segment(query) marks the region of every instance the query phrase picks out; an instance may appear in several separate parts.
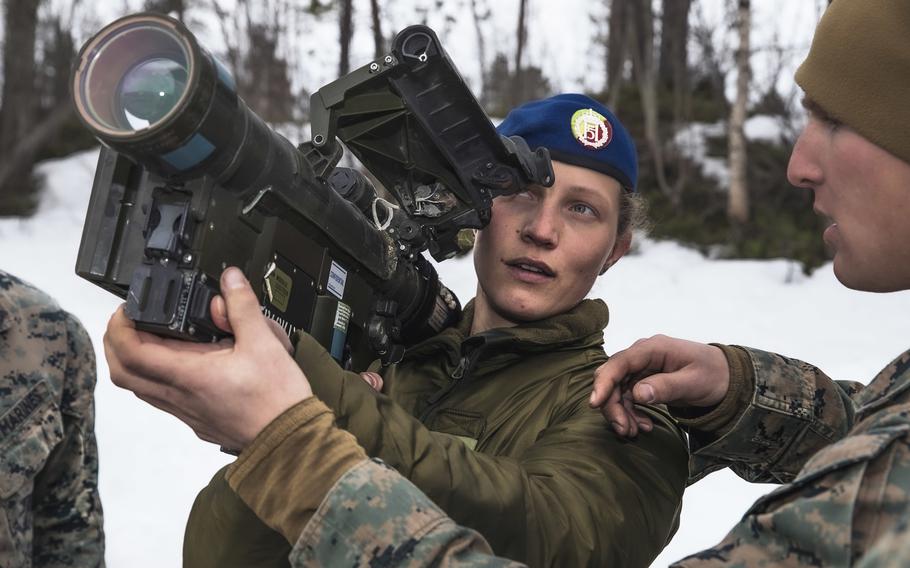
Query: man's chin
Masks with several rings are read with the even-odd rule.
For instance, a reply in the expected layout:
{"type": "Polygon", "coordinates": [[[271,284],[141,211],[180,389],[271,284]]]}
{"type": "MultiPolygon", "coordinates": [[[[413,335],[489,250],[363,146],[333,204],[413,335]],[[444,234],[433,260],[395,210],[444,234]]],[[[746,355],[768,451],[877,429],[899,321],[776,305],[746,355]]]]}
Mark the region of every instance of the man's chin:
{"type": "Polygon", "coordinates": [[[833,271],[836,278],[842,285],[850,289],[858,290],[862,291],[862,289],[856,281],[848,267],[846,262],[835,254],[833,261],[833,271]]]}
{"type": "Polygon", "coordinates": [[[852,290],[876,293],[886,293],[910,289],[910,278],[899,278],[891,274],[876,274],[869,270],[854,266],[842,257],[835,256],[833,267],[834,275],[842,285],[852,290]]]}

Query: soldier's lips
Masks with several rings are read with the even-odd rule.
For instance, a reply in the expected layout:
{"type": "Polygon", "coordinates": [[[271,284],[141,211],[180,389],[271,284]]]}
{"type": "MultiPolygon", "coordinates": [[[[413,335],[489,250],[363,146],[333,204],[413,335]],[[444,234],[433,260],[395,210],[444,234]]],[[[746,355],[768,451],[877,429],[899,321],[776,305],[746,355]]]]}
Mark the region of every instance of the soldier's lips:
{"type": "Polygon", "coordinates": [[[822,236],[825,243],[831,246],[835,246],[839,235],[838,226],[836,222],[831,222],[824,231],[822,236]]]}
{"type": "Polygon", "coordinates": [[[838,232],[838,228],[837,224],[832,217],[828,215],[825,211],[818,207],[814,207],[814,212],[822,218],[826,226],[822,236],[824,242],[829,245],[833,245],[838,232]]]}
{"type": "Polygon", "coordinates": [[[813,205],[813,212],[820,217],[826,227],[823,231],[822,237],[826,244],[830,244],[829,239],[836,231],[836,223],[832,217],[818,204],[816,195],[816,201],[813,205]]]}
{"type": "Polygon", "coordinates": [[[552,280],[556,275],[555,271],[544,262],[524,257],[504,262],[507,268],[512,277],[522,282],[531,283],[540,283],[552,280]]]}

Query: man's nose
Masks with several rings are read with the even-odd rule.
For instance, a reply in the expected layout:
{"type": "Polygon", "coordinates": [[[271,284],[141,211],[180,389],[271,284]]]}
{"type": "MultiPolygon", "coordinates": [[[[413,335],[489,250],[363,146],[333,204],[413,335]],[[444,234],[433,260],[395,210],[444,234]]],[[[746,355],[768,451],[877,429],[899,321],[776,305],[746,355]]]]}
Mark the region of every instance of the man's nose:
{"type": "Polygon", "coordinates": [[[817,133],[813,131],[820,127],[811,123],[803,129],[792,150],[787,170],[787,179],[793,186],[810,189],[818,185],[823,181],[823,172],[816,158],[818,150],[818,142],[815,138],[817,133]]]}

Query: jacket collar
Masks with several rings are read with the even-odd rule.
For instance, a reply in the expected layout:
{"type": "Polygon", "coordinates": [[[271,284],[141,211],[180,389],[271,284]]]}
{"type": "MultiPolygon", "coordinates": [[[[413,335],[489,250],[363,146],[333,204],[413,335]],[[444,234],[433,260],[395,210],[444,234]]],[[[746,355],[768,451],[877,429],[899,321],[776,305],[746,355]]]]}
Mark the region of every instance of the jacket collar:
{"type": "Polygon", "coordinates": [[[474,336],[469,336],[474,314],[474,299],[464,306],[462,319],[455,325],[408,349],[405,358],[443,349],[459,349],[463,351],[465,347],[481,347],[486,350],[496,346],[495,352],[517,354],[580,348],[600,345],[603,341],[603,331],[609,320],[608,306],[601,300],[584,300],[567,312],[538,321],[522,323],[516,326],[492,329],[474,336]]]}
{"type": "MultiPolygon", "coordinates": [[[[565,342],[574,343],[593,334],[601,334],[609,320],[609,311],[607,305],[601,300],[584,300],[568,311],[542,320],[521,323],[515,326],[490,330],[483,334],[511,337],[516,342],[549,348],[565,342]]],[[[463,320],[456,326],[461,334],[468,335],[473,320],[475,299],[472,299],[465,308],[463,320]]]]}

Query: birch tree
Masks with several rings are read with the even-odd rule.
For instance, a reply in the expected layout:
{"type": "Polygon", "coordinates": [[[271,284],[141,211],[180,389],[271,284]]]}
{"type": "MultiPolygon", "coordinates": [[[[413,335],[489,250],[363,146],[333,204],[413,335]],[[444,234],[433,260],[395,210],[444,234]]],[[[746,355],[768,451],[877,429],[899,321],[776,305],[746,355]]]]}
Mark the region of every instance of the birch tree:
{"type": "Polygon", "coordinates": [[[735,54],[737,75],[735,99],[730,111],[728,137],[728,157],[730,173],[730,182],[726,216],[735,224],[742,224],[748,221],[750,208],[747,178],[747,153],[744,126],[746,119],[749,86],[751,74],[750,63],[750,39],[751,11],[750,0],[738,0],[737,9],[736,28],[739,44],[735,54]]]}

